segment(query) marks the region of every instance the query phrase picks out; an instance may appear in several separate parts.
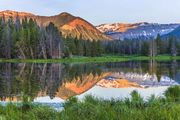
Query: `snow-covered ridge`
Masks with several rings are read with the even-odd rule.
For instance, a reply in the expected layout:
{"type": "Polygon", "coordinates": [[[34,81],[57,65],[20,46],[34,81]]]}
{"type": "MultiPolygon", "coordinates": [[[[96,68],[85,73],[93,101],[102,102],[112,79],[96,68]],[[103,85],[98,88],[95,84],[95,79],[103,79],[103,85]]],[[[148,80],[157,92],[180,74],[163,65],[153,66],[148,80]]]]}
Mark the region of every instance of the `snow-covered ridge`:
{"type": "Polygon", "coordinates": [[[144,23],[127,24],[120,23],[110,24],[103,24],[96,27],[97,29],[106,34],[110,36],[114,39],[118,40],[121,39],[121,40],[128,39],[132,39],[145,38],[143,39],[155,38],[157,35],[158,34],[162,35],[167,34],[171,32],[179,26],[180,26],[180,24],[164,24],[152,23],[142,22],[144,23]]]}
{"type": "Polygon", "coordinates": [[[130,24],[124,23],[120,23],[106,24],[102,24],[98,26],[96,26],[97,29],[104,33],[109,32],[124,32],[129,29],[138,27],[139,26],[144,26],[150,23],[143,22],[141,23],[130,24]]]}

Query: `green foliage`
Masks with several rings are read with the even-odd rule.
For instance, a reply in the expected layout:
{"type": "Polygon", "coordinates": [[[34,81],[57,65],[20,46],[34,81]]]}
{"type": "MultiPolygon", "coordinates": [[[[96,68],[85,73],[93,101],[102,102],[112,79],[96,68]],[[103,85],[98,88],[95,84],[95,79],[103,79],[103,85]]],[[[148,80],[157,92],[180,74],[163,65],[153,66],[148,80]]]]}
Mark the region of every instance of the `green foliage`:
{"type": "Polygon", "coordinates": [[[132,106],[134,106],[139,107],[139,108],[143,106],[144,102],[143,99],[137,91],[133,91],[131,94],[131,98],[132,96],[131,100],[132,106]]]}
{"type": "Polygon", "coordinates": [[[158,34],[156,39],[157,49],[157,54],[161,54],[162,50],[162,41],[160,35],[161,34],[158,34]]]}
{"type": "MultiPolygon", "coordinates": [[[[76,119],[74,120],[83,119],[88,119],[94,120],[99,119],[112,120],[116,119],[131,120],[152,120],[156,119],[161,120],[168,119],[166,120],[173,119],[179,119],[180,115],[178,114],[180,106],[180,104],[179,103],[169,102],[165,100],[168,98],[158,98],[154,96],[152,96],[146,101],[143,100],[141,96],[136,92],[138,91],[133,91],[131,94],[131,99],[121,100],[106,100],[100,99],[90,96],[84,97],[86,98],[82,101],[77,101],[73,104],[66,106],[65,104],[65,108],[60,114],[60,119],[76,119]]],[[[180,92],[179,88],[176,92],[180,92]]],[[[172,87],[173,89],[177,87],[172,87]]]]}
{"type": "Polygon", "coordinates": [[[159,55],[167,55],[175,56],[180,55],[180,39],[172,36],[167,39],[162,39],[160,35],[161,34],[158,34],[156,39],[153,39],[141,40],[141,38],[129,40],[130,39],[120,40],[108,41],[103,43],[103,47],[105,48],[105,53],[108,54],[125,55],[139,55],[146,56],[155,57],[159,55]]]}
{"type": "Polygon", "coordinates": [[[180,118],[180,105],[178,101],[168,101],[170,97],[174,99],[175,97],[179,97],[180,90],[180,86],[173,86],[175,87],[171,87],[164,93],[168,95],[164,98],[156,97],[153,94],[148,100],[144,101],[137,91],[133,91],[131,94],[131,98],[130,98],[123,100],[116,100],[112,99],[110,100],[106,100],[94,97],[89,95],[84,98],[84,100],[78,100],[77,98],[73,97],[66,101],[64,105],[64,109],[61,111],[57,111],[49,107],[38,105],[30,104],[26,104],[30,106],[28,107],[24,107],[24,105],[9,104],[6,106],[0,106],[0,118],[3,120],[9,119],[18,120],[20,119],[33,120],[86,120],[121,120],[157,120],[155,119],[162,120],[179,120],[180,118]]]}
{"type": "Polygon", "coordinates": [[[30,19],[24,18],[26,19],[22,19],[22,23],[18,17],[17,17],[15,22],[12,17],[7,20],[5,20],[0,18],[0,50],[5,52],[0,52],[0,58],[12,59],[13,58],[30,59],[45,58],[43,59],[52,58],[59,58],[63,57],[63,52],[64,47],[60,33],[58,29],[51,23],[45,28],[37,25],[36,21],[31,18],[30,19]]]}
{"type": "Polygon", "coordinates": [[[14,104],[8,104],[8,105],[4,107],[5,106],[0,106],[1,110],[0,108],[0,119],[5,120],[49,120],[53,119],[52,120],[56,118],[56,112],[55,110],[45,106],[35,105],[28,105],[31,107],[28,109],[23,109],[23,106],[16,104],[18,105],[14,104]]]}
{"type": "Polygon", "coordinates": [[[26,112],[22,114],[26,114],[22,116],[22,119],[31,120],[52,120],[56,119],[56,115],[57,115],[56,111],[48,107],[44,106],[40,106],[32,108],[30,110],[26,111],[24,111],[26,112]]]}
{"type": "Polygon", "coordinates": [[[175,102],[180,101],[180,87],[178,86],[174,86],[176,87],[172,87],[168,88],[168,89],[165,93],[165,95],[168,101],[170,101],[175,102]]]}
{"type": "Polygon", "coordinates": [[[166,61],[175,60],[180,60],[180,56],[173,57],[168,55],[157,56],[153,58],[152,57],[144,56],[125,56],[109,55],[103,55],[100,57],[82,57],[84,56],[80,57],[76,56],[72,57],[67,57],[66,55],[66,58],[62,59],[0,59],[0,62],[4,62],[17,63],[21,62],[28,63],[87,63],[92,62],[90,63],[105,62],[117,62],[130,61],[134,60],[138,61],[149,60],[166,61]]]}
{"type": "Polygon", "coordinates": [[[77,104],[78,100],[76,97],[72,97],[68,99],[64,104],[64,108],[67,108],[75,104],[77,104]]]}
{"type": "Polygon", "coordinates": [[[102,54],[103,49],[102,44],[100,41],[95,41],[85,40],[81,39],[81,36],[79,39],[75,38],[66,37],[64,41],[65,42],[66,52],[64,52],[68,55],[81,56],[88,56],[92,57],[101,56],[102,54]]]}
{"type": "Polygon", "coordinates": [[[170,55],[174,57],[180,55],[180,40],[172,36],[166,40],[162,40],[159,34],[158,34],[156,39],[141,40],[141,38],[132,40],[125,39],[125,40],[102,41],[96,40],[84,40],[81,36],[77,38],[73,38],[66,36],[64,42],[61,37],[61,33],[60,33],[58,28],[52,23],[45,27],[39,26],[34,19],[30,18],[25,18],[21,20],[17,17],[14,21],[12,17],[7,20],[0,18],[0,51],[4,51],[0,53],[0,58],[10,59],[14,58],[27,59],[49,59],[53,58],[53,59],[70,57],[75,56],[80,56],[93,57],[102,56],[102,54],[125,55],[137,55],[155,57],[159,55],[170,55]]]}

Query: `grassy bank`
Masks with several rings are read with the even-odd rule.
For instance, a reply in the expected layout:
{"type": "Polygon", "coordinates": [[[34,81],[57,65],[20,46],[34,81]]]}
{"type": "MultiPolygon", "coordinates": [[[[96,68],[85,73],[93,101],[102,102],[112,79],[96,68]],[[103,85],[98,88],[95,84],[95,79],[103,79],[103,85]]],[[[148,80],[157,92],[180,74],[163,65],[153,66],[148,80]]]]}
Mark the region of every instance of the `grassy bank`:
{"type": "Polygon", "coordinates": [[[168,89],[165,93],[165,97],[161,98],[157,98],[153,96],[152,96],[146,101],[144,101],[142,97],[135,91],[134,90],[131,94],[132,97],[130,99],[120,100],[105,100],[97,98],[91,96],[87,96],[83,101],[80,101],[75,98],[72,98],[67,101],[64,105],[64,110],[60,111],[57,111],[53,109],[47,107],[31,105],[27,104],[18,107],[14,105],[10,104],[9,105],[5,107],[1,106],[0,109],[0,119],[3,120],[21,120],[19,119],[26,120],[180,120],[180,87],[176,86],[168,89]]]}
{"type": "Polygon", "coordinates": [[[120,56],[110,55],[106,55],[108,56],[96,57],[75,57],[71,58],[57,59],[0,59],[0,62],[10,62],[15,63],[19,62],[32,63],[79,63],[96,62],[119,62],[123,61],[140,60],[148,60],[153,59],[161,61],[170,60],[180,60],[180,56],[174,57],[166,55],[154,57],[154,58],[146,56],[120,56]]]}

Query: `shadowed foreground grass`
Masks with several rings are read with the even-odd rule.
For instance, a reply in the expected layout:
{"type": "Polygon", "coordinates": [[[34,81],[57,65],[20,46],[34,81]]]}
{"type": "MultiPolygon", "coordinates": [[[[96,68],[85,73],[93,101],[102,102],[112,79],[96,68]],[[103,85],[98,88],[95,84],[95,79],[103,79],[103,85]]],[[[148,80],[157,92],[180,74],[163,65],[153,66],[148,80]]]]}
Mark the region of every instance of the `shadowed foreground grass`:
{"type": "Polygon", "coordinates": [[[180,120],[180,88],[179,86],[175,86],[168,89],[165,93],[165,97],[157,98],[155,96],[151,96],[147,101],[144,101],[142,97],[135,91],[134,90],[131,94],[132,97],[130,99],[120,100],[105,100],[93,97],[94,96],[86,96],[84,100],[80,101],[76,98],[72,98],[67,101],[64,105],[64,110],[60,111],[57,111],[53,109],[48,107],[29,104],[25,104],[19,107],[15,105],[11,104],[10,104],[5,107],[1,106],[0,109],[0,120],[56,120],[180,120]]]}
{"type": "Polygon", "coordinates": [[[6,62],[17,63],[21,62],[30,63],[81,63],[98,62],[120,62],[124,61],[141,60],[152,60],[152,59],[161,61],[172,60],[180,60],[180,56],[173,57],[171,56],[166,55],[162,55],[155,57],[151,58],[153,57],[143,56],[123,56],[109,55],[105,55],[101,57],[77,57],[57,59],[0,59],[0,62],[6,62]]]}

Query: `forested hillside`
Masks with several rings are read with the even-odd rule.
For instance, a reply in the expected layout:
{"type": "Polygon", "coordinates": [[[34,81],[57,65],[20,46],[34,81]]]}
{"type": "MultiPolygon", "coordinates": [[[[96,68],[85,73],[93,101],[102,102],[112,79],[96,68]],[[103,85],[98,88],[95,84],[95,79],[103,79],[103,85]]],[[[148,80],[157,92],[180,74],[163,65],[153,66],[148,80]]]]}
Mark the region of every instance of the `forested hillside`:
{"type": "Polygon", "coordinates": [[[84,40],[81,34],[80,37],[69,37],[63,38],[60,31],[54,24],[50,22],[47,26],[39,26],[35,20],[31,18],[27,18],[21,19],[18,18],[14,19],[10,17],[9,19],[0,18],[0,58],[13,59],[13,58],[28,59],[45,59],[62,58],[76,56],[89,56],[93,57],[98,56],[102,56],[103,54],[128,55],[134,55],[149,56],[154,57],[158,55],[168,55],[175,56],[180,55],[180,40],[176,37],[170,36],[165,39],[161,37],[159,33],[156,39],[140,40],[142,39],[126,40],[102,41],[100,40],[84,40]]]}
{"type": "Polygon", "coordinates": [[[41,58],[47,59],[48,58],[60,58],[64,56],[64,51],[63,53],[64,48],[63,41],[60,34],[58,30],[54,25],[55,24],[51,23],[46,27],[39,27],[36,22],[35,20],[26,18],[21,20],[18,18],[15,20],[11,18],[7,20],[0,18],[0,57],[9,59],[12,58],[34,59],[41,58]]]}
{"type": "Polygon", "coordinates": [[[142,39],[124,40],[118,40],[105,42],[104,45],[105,53],[110,54],[128,55],[136,55],[149,56],[154,57],[158,55],[168,55],[175,56],[180,55],[180,42],[179,38],[172,36],[167,37],[166,39],[162,39],[160,35],[158,34],[156,39],[140,40],[142,39]]]}
{"type": "Polygon", "coordinates": [[[90,57],[101,56],[104,52],[104,50],[102,44],[103,46],[103,42],[99,40],[98,41],[92,40],[94,41],[88,40],[83,40],[81,37],[80,39],[76,38],[75,39],[70,37],[68,37],[64,40],[65,46],[65,55],[66,57],[70,57],[74,55],[79,56],[92,56],[90,57]]]}
{"type": "Polygon", "coordinates": [[[70,37],[62,38],[62,36],[57,27],[52,23],[45,27],[43,26],[38,26],[38,25],[35,20],[26,18],[21,20],[17,17],[15,20],[12,18],[6,19],[0,18],[0,58],[13,59],[13,58],[30,59],[48,59],[77,56],[101,56],[101,55],[103,51],[102,43],[98,40],[85,40],[80,37],[79,39],[70,37]]]}

